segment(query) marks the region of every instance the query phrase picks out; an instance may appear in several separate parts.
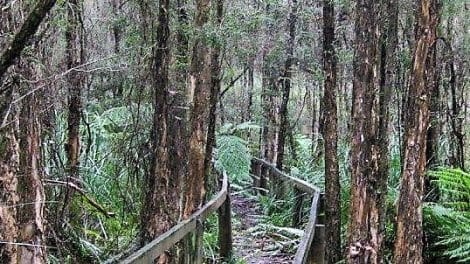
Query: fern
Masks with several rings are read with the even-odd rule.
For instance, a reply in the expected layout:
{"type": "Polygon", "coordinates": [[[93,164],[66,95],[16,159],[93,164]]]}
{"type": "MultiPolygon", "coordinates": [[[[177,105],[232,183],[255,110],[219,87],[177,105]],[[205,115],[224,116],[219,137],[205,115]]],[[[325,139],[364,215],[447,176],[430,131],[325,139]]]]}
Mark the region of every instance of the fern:
{"type": "Polygon", "coordinates": [[[217,138],[217,156],[216,154],[217,159],[215,165],[218,170],[225,170],[230,177],[236,182],[240,182],[249,179],[249,174],[251,162],[251,155],[247,146],[247,142],[241,138],[236,136],[230,135],[222,135],[217,138]]]}
{"type": "Polygon", "coordinates": [[[446,205],[457,210],[466,211],[470,211],[470,174],[463,171],[459,169],[445,168],[439,168],[438,170],[429,172],[428,175],[436,179],[431,181],[437,185],[441,194],[441,201],[446,205]]]}
{"type": "Polygon", "coordinates": [[[440,241],[436,243],[436,246],[445,246],[446,250],[443,254],[460,263],[470,263],[470,174],[459,169],[443,168],[439,168],[438,170],[429,172],[427,174],[435,179],[432,182],[436,184],[439,189],[440,195],[439,203],[428,203],[424,209],[426,223],[429,227],[429,232],[437,234],[440,238],[440,241]]]}

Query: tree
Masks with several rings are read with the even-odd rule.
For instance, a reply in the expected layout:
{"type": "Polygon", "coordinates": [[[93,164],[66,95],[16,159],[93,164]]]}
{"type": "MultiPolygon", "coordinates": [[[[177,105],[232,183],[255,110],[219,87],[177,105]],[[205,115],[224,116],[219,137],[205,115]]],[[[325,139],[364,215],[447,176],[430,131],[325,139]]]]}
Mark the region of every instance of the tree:
{"type": "MultiPolygon", "coordinates": [[[[82,72],[73,70],[84,62],[83,46],[82,17],[82,0],[71,0],[67,8],[67,26],[65,34],[66,48],[65,57],[67,68],[70,72],[67,76],[68,100],[68,111],[67,124],[68,140],[65,146],[65,150],[67,154],[67,171],[68,173],[66,181],[74,184],[80,186],[79,180],[80,156],[80,125],[82,116],[82,88],[84,81],[82,72]]],[[[64,211],[68,212],[68,208],[73,197],[74,193],[67,188],[65,192],[64,211]]]]}
{"type": "Polygon", "coordinates": [[[355,55],[353,65],[354,70],[353,89],[352,126],[351,161],[351,193],[350,216],[348,230],[348,242],[347,263],[375,263],[377,243],[373,239],[376,232],[375,227],[370,225],[371,217],[371,211],[373,207],[373,189],[375,178],[373,172],[372,153],[375,142],[375,127],[373,115],[376,81],[374,73],[378,68],[377,56],[378,52],[377,15],[379,5],[376,1],[366,0],[357,0],[356,5],[355,38],[355,55]]]}
{"type": "Polygon", "coordinates": [[[42,21],[55,4],[56,0],[46,0],[42,1],[39,1],[27,18],[18,32],[13,39],[13,41],[5,48],[0,57],[0,81],[2,80],[9,67],[14,64],[15,60],[19,57],[24,48],[28,45],[28,41],[32,38],[39,27],[42,21]]]}
{"type": "MultiPolygon", "coordinates": [[[[151,169],[146,179],[146,185],[144,205],[142,209],[141,225],[142,229],[141,245],[144,245],[168,230],[178,222],[180,209],[179,206],[179,191],[180,185],[178,169],[171,166],[170,157],[171,153],[170,149],[173,148],[171,139],[174,135],[170,129],[169,80],[170,51],[169,42],[170,36],[169,17],[169,0],[160,0],[159,5],[157,33],[157,44],[152,51],[152,59],[151,63],[153,92],[154,96],[153,102],[154,108],[152,138],[153,153],[152,158],[151,169]]],[[[170,255],[160,256],[160,263],[165,263],[169,262],[170,255]]]]}
{"type": "Polygon", "coordinates": [[[334,44],[335,40],[335,21],[334,2],[330,0],[323,0],[323,44],[324,82],[324,94],[323,98],[324,112],[325,117],[323,130],[325,161],[325,208],[326,226],[327,226],[325,235],[326,239],[325,255],[326,263],[335,263],[341,260],[341,242],[340,237],[341,233],[340,186],[339,170],[337,154],[337,142],[338,138],[337,127],[336,80],[336,56],[334,44]]]}
{"type": "Polygon", "coordinates": [[[206,150],[210,102],[212,87],[211,82],[212,78],[211,63],[211,52],[207,42],[204,39],[204,27],[209,20],[211,5],[211,0],[196,0],[196,6],[195,27],[198,33],[194,40],[190,72],[190,92],[191,96],[190,101],[192,102],[189,125],[190,130],[188,159],[189,165],[189,172],[185,182],[185,201],[183,217],[187,218],[203,203],[205,195],[205,185],[206,179],[205,170],[206,150]]]}
{"type": "Polygon", "coordinates": [[[436,32],[439,21],[438,12],[440,4],[439,0],[420,0],[417,7],[415,39],[415,46],[413,58],[412,78],[408,93],[408,101],[407,105],[408,113],[405,126],[404,143],[404,159],[397,213],[397,233],[395,243],[394,262],[399,264],[404,263],[422,263],[423,231],[423,216],[422,207],[424,187],[424,176],[426,165],[426,143],[429,120],[430,82],[426,78],[426,68],[429,50],[436,40],[436,32]]]}
{"type": "MultiPolygon", "coordinates": [[[[40,157],[41,137],[41,128],[37,108],[40,96],[32,95],[21,101],[16,94],[30,90],[22,89],[20,83],[16,77],[4,83],[8,69],[18,61],[24,48],[29,45],[29,41],[37,30],[45,17],[54,5],[56,1],[40,1],[32,10],[17,33],[13,38],[12,42],[7,44],[0,56],[0,182],[0,204],[2,204],[0,212],[0,240],[6,243],[0,246],[0,263],[46,263],[46,254],[43,246],[45,226],[44,219],[44,202],[45,198],[42,180],[42,174],[40,157]],[[33,244],[34,246],[17,245],[13,243],[24,243],[33,244]],[[17,206],[21,204],[29,206],[17,206]]],[[[7,27],[13,28],[17,27],[4,13],[2,8],[0,19],[0,32],[4,32],[7,27]]],[[[32,65],[25,63],[19,73],[31,75],[32,65]]]]}
{"type": "Polygon", "coordinates": [[[297,13],[297,0],[293,0],[288,2],[291,9],[289,14],[288,23],[288,38],[286,48],[287,54],[287,58],[285,62],[283,72],[281,78],[282,96],[281,103],[279,111],[280,126],[277,140],[277,154],[276,167],[281,170],[283,169],[284,158],[285,154],[285,144],[289,129],[288,106],[290,94],[292,78],[292,69],[294,57],[295,39],[296,35],[297,13]]]}

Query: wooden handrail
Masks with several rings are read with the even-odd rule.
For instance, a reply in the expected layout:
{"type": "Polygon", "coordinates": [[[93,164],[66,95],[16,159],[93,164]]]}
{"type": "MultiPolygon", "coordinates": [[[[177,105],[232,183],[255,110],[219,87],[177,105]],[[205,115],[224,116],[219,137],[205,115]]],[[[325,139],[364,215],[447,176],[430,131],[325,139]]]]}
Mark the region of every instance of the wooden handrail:
{"type": "Polygon", "coordinates": [[[264,160],[263,160],[256,158],[251,159],[256,163],[261,164],[268,167],[270,169],[274,176],[276,176],[284,180],[285,182],[294,184],[296,188],[308,194],[312,195],[318,192],[318,194],[321,190],[317,187],[305,181],[288,175],[284,173],[278,169],[272,164],[264,160]]]}
{"type": "Polygon", "coordinates": [[[296,253],[293,264],[304,264],[308,262],[309,254],[315,234],[316,225],[317,223],[318,207],[320,196],[320,192],[315,192],[314,197],[313,195],[312,203],[310,211],[309,221],[306,228],[303,236],[296,253]]]}
{"type": "Polygon", "coordinates": [[[228,186],[229,186],[227,174],[223,171],[223,181],[221,190],[217,194],[217,195],[196,212],[187,219],[179,223],[131,255],[120,263],[123,264],[141,264],[152,263],[155,259],[173,246],[191,232],[195,230],[199,223],[204,222],[208,216],[210,214],[214,212],[222,206],[227,199],[229,193],[228,186]]]}
{"type": "Polygon", "coordinates": [[[309,262],[309,258],[313,258],[309,254],[312,250],[312,243],[314,239],[315,235],[315,231],[317,224],[318,220],[317,219],[319,211],[320,193],[320,189],[317,187],[307,182],[297,178],[288,175],[284,173],[278,169],[272,164],[266,161],[257,158],[253,158],[252,162],[261,166],[264,166],[269,169],[272,175],[280,178],[284,181],[293,184],[297,189],[313,196],[312,199],[309,218],[305,231],[295,255],[293,263],[296,264],[304,264],[309,262]]]}

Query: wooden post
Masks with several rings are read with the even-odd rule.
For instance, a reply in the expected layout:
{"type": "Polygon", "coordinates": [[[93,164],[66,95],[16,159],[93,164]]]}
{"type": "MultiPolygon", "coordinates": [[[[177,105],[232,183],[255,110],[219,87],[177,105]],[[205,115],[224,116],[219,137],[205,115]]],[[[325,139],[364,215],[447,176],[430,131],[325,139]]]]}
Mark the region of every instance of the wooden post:
{"type": "Polygon", "coordinates": [[[320,196],[318,211],[317,224],[324,224],[325,222],[325,197],[324,193],[321,193],[320,196]]]}
{"type": "Polygon", "coordinates": [[[292,221],[292,225],[293,227],[297,227],[300,225],[302,217],[302,209],[303,199],[305,194],[296,187],[294,187],[295,202],[294,207],[294,212],[292,221]]]}
{"type": "Polygon", "coordinates": [[[259,191],[259,189],[262,185],[261,181],[262,175],[262,170],[261,166],[263,166],[255,160],[252,160],[251,163],[251,173],[253,181],[254,194],[258,193],[259,191]]]}
{"type": "Polygon", "coordinates": [[[190,264],[192,261],[192,256],[191,252],[193,251],[193,239],[194,233],[192,232],[188,234],[183,238],[182,243],[181,258],[179,262],[181,264],[190,264]]]}
{"type": "Polygon", "coordinates": [[[260,165],[260,182],[259,186],[260,190],[259,193],[262,195],[266,195],[267,185],[267,177],[269,177],[269,168],[261,164],[260,165]]]}
{"type": "Polygon", "coordinates": [[[198,264],[202,264],[203,250],[203,242],[204,228],[204,224],[202,221],[198,220],[196,221],[195,238],[195,253],[193,263],[198,264]]]}
{"type": "Polygon", "coordinates": [[[322,264],[324,263],[325,253],[325,226],[322,224],[317,224],[315,230],[315,235],[313,240],[311,249],[310,254],[310,264],[322,264]]]}
{"type": "Polygon", "coordinates": [[[232,237],[231,214],[231,208],[230,189],[230,185],[228,185],[227,190],[227,195],[226,199],[224,203],[218,210],[218,226],[219,230],[218,234],[219,246],[219,254],[221,259],[225,262],[229,262],[232,254],[232,237]]]}

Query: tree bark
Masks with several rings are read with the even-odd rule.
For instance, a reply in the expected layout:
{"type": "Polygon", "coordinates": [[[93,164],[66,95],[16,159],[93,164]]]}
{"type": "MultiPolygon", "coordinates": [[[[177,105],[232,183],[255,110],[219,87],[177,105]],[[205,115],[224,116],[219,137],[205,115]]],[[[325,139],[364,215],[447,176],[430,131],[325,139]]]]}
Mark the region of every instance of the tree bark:
{"type": "MultiPolygon", "coordinates": [[[[11,121],[10,125],[0,130],[0,202],[2,205],[0,208],[0,241],[15,242],[18,232],[18,228],[16,223],[17,209],[16,205],[19,201],[19,197],[17,193],[18,179],[19,153],[18,124],[18,118],[14,113],[10,113],[11,119],[8,120],[11,121]]],[[[0,246],[0,263],[16,263],[17,245],[5,244],[0,246]]],[[[10,103],[13,97],[7,96],[0,98],[0,103],[2,106],[10,103]]]]}
{"type": "Polygon", "coordinates": [[[378,64],[378,35],[377,22],[378,2],[371,0],[356,0],[355,45],[353,92],[352,131],[351,158],[351,193],[350,216],[348,230],[348,240],[347,263],[373,263],[376,258],[377,241],[373,241],[376,231],[371,224],[371,210],[373,210],[373,187],[375,181],[373,171],[372,151],[374,147],[376,134],[373,109],[374,105],[378,64]]]}
{"type": "Polygon", "coordinates": [[[374,191],[370,192],[370,200],[369,225],[371,240],[374,247],[375,254],[371,255],[370,263],[384,263],[384,247],[386,216],[386,200],[388,187],[389,165],[390,156],[389,146],[390,105],[393,93],[396,62],[396,56],[395,52],[398,44],[398,0],[391,0],[381,6],[380,9],[381,14],[388,14],[388,18],[379,23],[382,33],[380,36],[380,52],[377,54],[380,61],[380,67],[379,90],[378,101],[373,112],[378,114],[373,115],[375,122],[375,137],[372,149],[372,168],[370,184],[374,191]]]}
{"type": "MultiPolygon", "coordinates": [[[[216,181],[212,177],[212,156],[213,149],[216,145],[216,137],[215,133],[216,125],[216,115],[217,105],[220,97],[221,85],[221,65],[220,58],[221,46],[215,46],[212,51],[211,58],[211,90],[210,103],[209,118],[208,133],[206,147],[205,170],[205,176],[212,182],[206,182],[206,188],[212,184],[215,185],[216,181]]],[[[220,28],[223,18],[224,4],[223,0],[215,0],[213,3],[216,10],[216,25],[220,28]]]]}
{"type": "MultiPolygon", "coordinates": [[[[80,162],[80,128],[82,108],[82,103],[81,94],[83,83],[83,74],[77,71],[72,70],[83,63],[84,59],[83,54],[83,34],[81,24],[82,4],[81,0],[70,0],[67,11],[68,23],[65,34],[66,42],[66,52],[65,57],[67,65],[67,70],[71,70],[67,77],[68,99],[68,127],[67,131],[68,135],[68,140],[65,146],[67,157],[67,162],[68,176],[67,181],[71,181],[78,186],[80,185],[78,181],[80,176],[79,170],[80,162]]],[[[64,206],[67,206],[74,193],[69,193],[69,189],[67,187],[66,200],[64,206]]]]}
{"type": "Polygon", "coordinates": [[[8,69],[15,61],[20,55],[24,48],[29,44],[29,40],[33,37],[40,25],[42,21],[55,4],[56,0],[44,0],[38,2],[23,24],[11,43],[5,48],[0,57],[0,83],[8,69]]]}
{"type": "Polygon", "coordinates": [[[197,32],[201,32],[197,36],[194,42],[190,74],[191,82],[192,106],[192,110],[190,118],[189,154],[188,154],[190,170],[186,181],[185,202],[183,217],[187,218],[203,204],[205,193],[205,183],[206,179],[205,170],[206,148],[207,141],[210,100],[212,87],[211,82],[212,78],[211,63],[211,52],[208,44],[204,41],[202,32],[204,29],[204,25],[208,22],[211,6],[211,0],[197,0],[196,3],[197,10],[195,20],[195,28],[197,32]]]}
{"type": "MultiPolygon", "coordinates": [[[[177,62],[175,84],[176,88],[176,92],[170,95],[172,103],[170,110],[170,130],[174,132],[171,138],[173,148],[171,149],[173,158],[172,161],[172,168],[180,173],[174,176],[178,178],[181,190],[184,185],[184,181],[188,171],[188,165],[187,161],[188,157],[187,152],[187,146],[189,145],[188,134],[188,91],[187,86],[189,59],[189,37],[186,28],[188,25],[188,17],[186,9],[186,0],[177,0],[177,6],[178,24],[176,38],[177,43],[176,52],[176,64],[177,62]]],[[[183,193],[180,198],[182,204],[184,204],[185,198],[183,193]]],[[[180,219],[182,215],[182,208],[180,208],[180,219]]]]}
{"type": "Polygon", "coordinates": [[[335,38],[335,19],[334,2],[330,0],[323,0],[323,63],[325,80],[324,81],[324,94],[323,101],[325,117],[325,122],[323,131],[325,160],[325,193],[326,205],[325,209],[326,225],[326,238],[325,259],[326,263],[336,263],[341,260],[341,222],[340,187],[339,168],[337,154],[337,142],[338,138],[337,125],[336,81],[337,71],[337,60],[334,46],[335,38]]]}
{"type": "Polygon", "coordinates": [[[36,246],[18,246],[18,254],[17,259],[18,263],[33,263],[38,264],[47,262],[46,255],[46,251],[44,247],[45,238],[44,201],[46,200],[42,181],[43,173],[41,166],[41,130],[40,119],[38,115],[41,111],[37,107],[40,103],[40,95],[32,95],[24,99],[22,108],[20,122],[21,135],[20,144],[20,166],[18,182],[18,193],[20,198],[19,203],[25,205],[18,207],[17,215],[18,227],[18,236],[16,241],[20,243],[32,244],[36,246]]]}
{"type": "Polygon", "coordinates": [[[289,127],[288,110],[288,106],[290,94],[291,86],[292,73],[293,69],[292,70],[294,55],[294,51],[296,34],[297,14],[297,0],[292,0],[289,4],[291,9],[289,14],[288,23],[288,31],[289,37],[287,43],[287,57],[286,61],[284,65],[284,71],[282,75],[281,85],[282,89],[282,98],[279,113],[280,124],[278,137],[277,140],[277,144],[278,148],[277,153],[276,167],[280,170],[282,170],[284,161],[285,151],[285,143],[289,127]]]}
{"type": "Polygon", "coordinates": [[[426,77],[426,68],[429,50],[436,40],[436,31],[438,24],[438,12],[440,4],[438,0],[420,0],[418,5],[414,57],[411,83],[409,88],[407,109],[408,113],[405,126],[404,145],[404,160],[397,214],[397,230],[394,254],[394,263],[400,264],[411,263],[422,263],[423,232],[422,225],[423,218],[422,205],[424,186],[424,175],[426,164],[426,149],[427,131],[429,123],[429,111],[430,91],[426,77]]]}
{"type": "MultiPolygon", "coordinates": [[[[152,143],[153,147],[152,168],[146,180],[146,187],[145,200],[142,212],[142,235],[141,244],[143,245],[147,243],[168,230],[178,221],[179,215],[179,182],[172,170],[170,162],[170,154],[172,131],[169,131],[169,83],[168,70],[170,62],[170,54],[169,41],[170,37],[169,16],[169,0],[160,0],[159,5],[156,47],[154,48],[151,68],[154,74],[152,78],[154,89],[154,109],[152,143]]],[[[168,263],[170,259],[169,253],[159,257],[159,263],[168,263]]]]}

